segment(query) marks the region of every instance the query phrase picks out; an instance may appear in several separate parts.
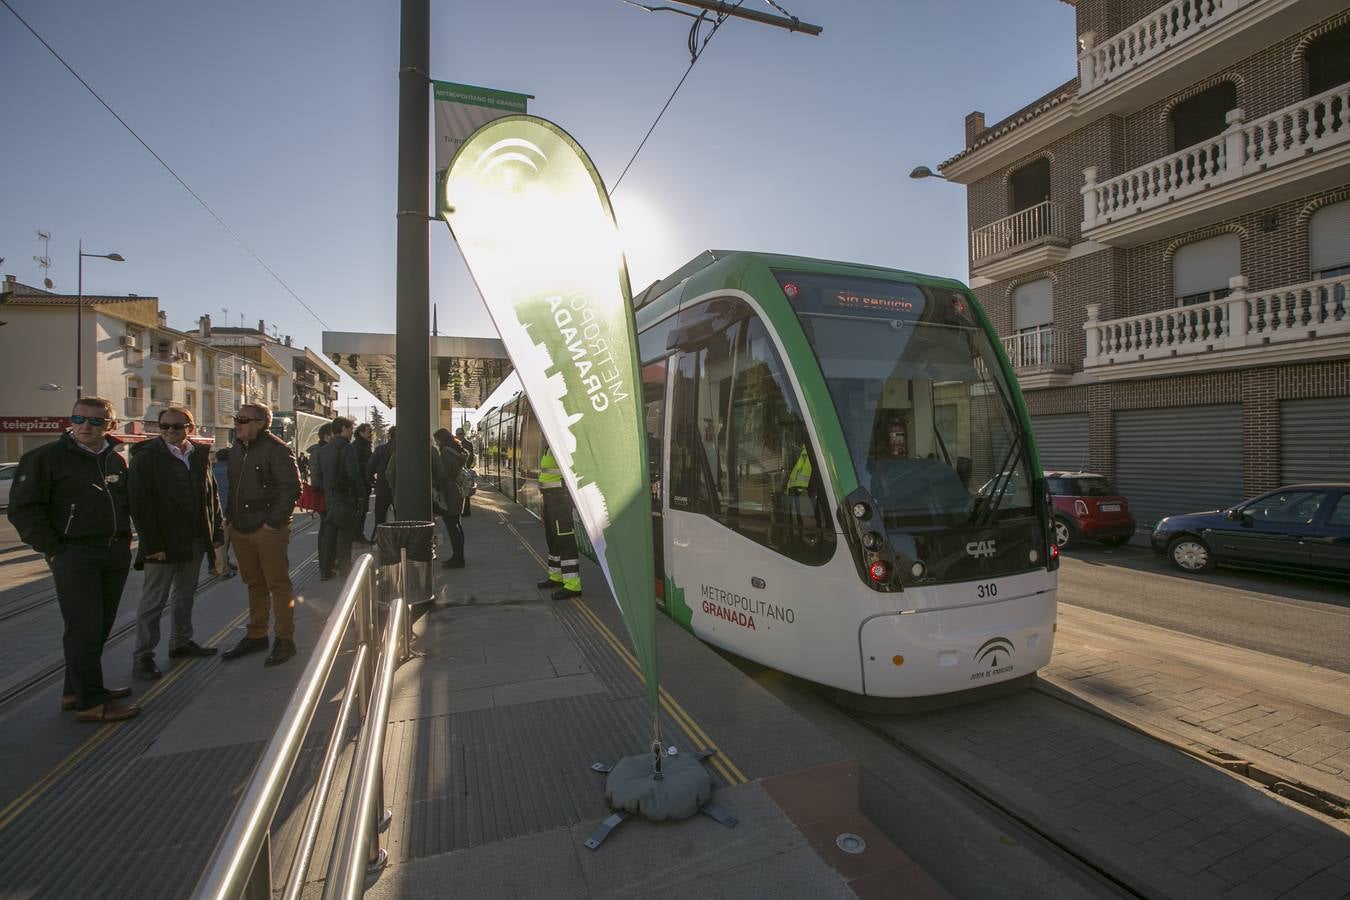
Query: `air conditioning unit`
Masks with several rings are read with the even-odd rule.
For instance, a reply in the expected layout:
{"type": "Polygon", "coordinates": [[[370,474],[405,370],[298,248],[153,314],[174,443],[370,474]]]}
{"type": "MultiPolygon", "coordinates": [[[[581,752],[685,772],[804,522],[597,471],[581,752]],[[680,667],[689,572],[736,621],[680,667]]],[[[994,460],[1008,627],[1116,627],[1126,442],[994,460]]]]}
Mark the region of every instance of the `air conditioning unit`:
{"type": "Polygon", "coordinates": [[[138,349],[137,337],[128,334],[120,336],[119,341],[121,347],[133,349],[138,349]]]}

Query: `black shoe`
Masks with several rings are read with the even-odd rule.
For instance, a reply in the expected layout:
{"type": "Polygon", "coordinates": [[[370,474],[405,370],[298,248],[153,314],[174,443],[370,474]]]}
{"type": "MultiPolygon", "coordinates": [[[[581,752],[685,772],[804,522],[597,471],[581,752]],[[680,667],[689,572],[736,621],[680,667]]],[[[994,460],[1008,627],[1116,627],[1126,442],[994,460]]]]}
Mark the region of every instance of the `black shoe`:
{"type": "Polygon", "coordinates": [[[221,654],[223,660],[232,660],[251,653],[267,650],[269,646],[268,638],[264,637],[254,638],[244,637],[235,646],[221,654]]]}
{"type": "Polygon", "coordinates": [[[565,587],[554,592],[551,596],[553,600],[564,600],[579,597],[583,594],[580,590],[572,590],[565,587]]]}
{"type": "Polygon", "coordinates": [[[274,643],[271,652],[264,662],[265,666],[270,667],[282,664],[297,654],[293,640],[277,638],[274,643]]]}
{"type": "Polygon", "coordinates": [[[442,567],[447,568],[463,568],[465,565],[465,559],[450,558],[442,561],[442,567]]]}
{"type": "Polygon", "coordinates": [[[327,581],[331,580],[335,577],[333,573],[320,573],[319,578],[320,581],[327,581]]]}
{"type": "Polygon", "coordinates": [[[141,657],[136,659],[133,665],[132,674],[134,678],[145,680],[157,680],[162,677],[162,673],[152,657],[141,657]]]}
{"type": "Polygon", "coordinates": [[[190,657],[207,657],[215,655],[219,652],[217,647],[204,647],[198,644],[194,641],[189,640],[188,642],[180,646],[170,649],[168,655],[171,658],[190,657]]]}
{"type": "Polygon", "coordinates": [[[540,589],[555,588],[555,589],[561,586],[561,582],[550,579],[545,579],[537,583],[536,587],[540,589]]]}

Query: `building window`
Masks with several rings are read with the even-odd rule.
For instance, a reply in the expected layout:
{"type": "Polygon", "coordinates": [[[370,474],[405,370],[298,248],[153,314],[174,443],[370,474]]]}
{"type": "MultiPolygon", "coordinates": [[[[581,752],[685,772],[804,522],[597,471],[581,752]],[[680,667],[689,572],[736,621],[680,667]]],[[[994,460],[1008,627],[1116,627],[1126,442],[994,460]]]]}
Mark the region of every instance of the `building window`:
{"type": "Polygon", "coordinates": [[[1229,279],[1241,274],[1240,238],[1237,234],[1228,233],[1182,246],[1173,256],[1173,296],[1178,307],[1221,299],[1230,293],[1229,279]]]}
{"type": "Polygon", "coordinates": [[[1016,213],[1040,204],[1050,199],[1050,173],[1049,158],[1043,157],[1013,172],[1009,180],[1010,191],[1011,213],[1016,213]]]}
{"type": "Polygon", "coordinates": [[[1017,339],[1013,347],[1012,360],[1015,367],[1047,365],[1052,361],[1053,343],[1053,282],[1047,278],[1019,285],[1013,292],[1013,322],[1017,339]]]}
{"type": "Polygon", "coordinates": [[[196,412],[197,392],[193,389],[189,388],[185,390],[184,399],[184,406],[191,411],[196,412]]]}
{"type": "Polygon", "coordinates": [[[1175,151],[1190,147],[1222,134],[1227,127],[1226,114],[1237,107],[1236,85],[1232,82],[1224,81],[1189,99],[1179,102],[1172,110],[1170,117],[1173,138],[1171,147],[1175,151]]]}
{"type": "Polygon", "coordinates": [[[1309,221],[1309,250],[1312,279],[1317,280],[1350,274],[1350,199],[1326,206],[1316,211],[1309,221]]]}
{"type": "Polygon", "coordinates": [[[1307,48],[1304,58],[1308,76],[1309,96],[1315,96],[1350,81],[1350,24],[1346,24],[1316,38],[1307,48]]]}

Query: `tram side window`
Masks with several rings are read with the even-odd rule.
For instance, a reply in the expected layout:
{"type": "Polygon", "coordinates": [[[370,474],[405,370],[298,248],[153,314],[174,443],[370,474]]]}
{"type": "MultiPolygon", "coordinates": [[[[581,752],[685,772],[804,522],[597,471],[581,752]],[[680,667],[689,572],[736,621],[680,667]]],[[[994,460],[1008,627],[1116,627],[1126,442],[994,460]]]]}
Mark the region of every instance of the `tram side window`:
{"type": "Polygon", "coordinates": [[[661,359],[644,366],[642,370],[643,396],[648,468],[652,514],[654,557],[658,581],[664,571],[662,517],[662,488],[667,360],[661,359]]]}
{"type": "Polygon", "coordinates": [[[716,511],[708,486],[712,481],[707,473],[708,463],[700,437],[701,433],[695,426],[696,405],[695,400],[695,370],[698,359],[697,351],[680,354],[676,367],[672,401],[672,429],[670,459],[670,506],[674,509],[710,514],[716,511]]]}
{"type": "Polygon", "coordinates": [[[682,355],[676,389],[676,403],[688,396],[692,408],[676,406],[677,445],[672,451],[672,508],[677,490],[676,457],[688,473],[686,477],[703,491],[683,494],[705,501],[684,508],[710,515],[740,534],[803,563],[822,564],[832,556],[835,537],[820,474],[803,417],[778,354],[761,320],[751,319],[733,325],[698,350],[682,355]]]}

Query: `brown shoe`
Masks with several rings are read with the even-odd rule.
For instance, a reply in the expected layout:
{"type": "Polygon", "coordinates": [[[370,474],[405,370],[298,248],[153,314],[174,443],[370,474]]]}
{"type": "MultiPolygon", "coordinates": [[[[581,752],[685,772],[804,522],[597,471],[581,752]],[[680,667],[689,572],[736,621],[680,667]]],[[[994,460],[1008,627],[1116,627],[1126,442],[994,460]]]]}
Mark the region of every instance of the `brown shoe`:
{"type": "Polygon", "coordinates": [[[61,710],[66,711],[74,710],[76,708],[78,697],[74,694],[63,694],[61,697],[60,706],[61,710]]]}
{"type": "Polygon", "coordinates": [[[75,717],[78,721],[96,723],[121,721],[135,717],[141,713],[141,707],[131,704],[123,704],[110,701],[98,706],[76,712],[75,717]]]}

